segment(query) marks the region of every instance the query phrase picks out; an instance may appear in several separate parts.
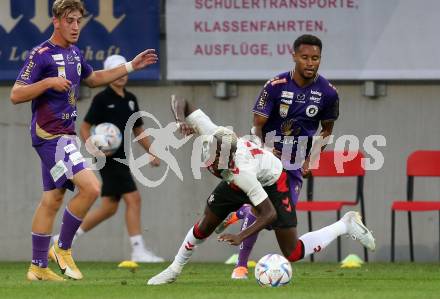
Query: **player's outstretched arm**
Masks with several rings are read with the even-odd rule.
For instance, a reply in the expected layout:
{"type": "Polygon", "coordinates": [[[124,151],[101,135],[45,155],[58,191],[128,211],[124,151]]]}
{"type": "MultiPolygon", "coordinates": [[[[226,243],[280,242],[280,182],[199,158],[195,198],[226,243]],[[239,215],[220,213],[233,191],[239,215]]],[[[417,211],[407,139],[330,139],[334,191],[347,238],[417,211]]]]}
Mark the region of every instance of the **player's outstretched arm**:
{"type": "Polygon", "coordinates": [[[25,84],[15,83],[11,91],[10,96],[11,102],[14,104],[18,104],[30,101],[39,96],[49,89],[53,89],[59,92],[65,92],[69,90],[72,84],[70,81],[62,77],[50,77],[37,82],[32,84],[25,84]]]}
{"type": "Polygon", "coordinates": [[[224,234],[217,238],[220,241],[226,242],[232,245],[237,246],[241,244],[243,240],[256,233],[260,231],[272,223],[276,220],[277,216],[275,209],[271,201],[267,198],[255,207],[257,213],[257,217],[255,223],[247,228],[236,235],[232,234],[224,234]]]}
{"type": "Polygon", "coordinates": [[[84,80],[86,84],[90,87],[95,87],[99,86],[106,85],[124,76],[133,71],[140,70],[154,64],[158,61],[158,57],[154,49],[148,49],[138,54],[132,61],[131,61],[124,64],[111,69],[105,70],[95,71],[91,73],[91,75],[84,80]]]}
{"type": "Polygon", "coordinates": [[[186,123],[185,118],[190,114],[196,110],[195,107],[182,97],[173,94],[171,97],[171,109],[174,118],[179,127],[180,131],[183,135],[189,135],[194,133],[193,129],[190,125],[186,123]]]}

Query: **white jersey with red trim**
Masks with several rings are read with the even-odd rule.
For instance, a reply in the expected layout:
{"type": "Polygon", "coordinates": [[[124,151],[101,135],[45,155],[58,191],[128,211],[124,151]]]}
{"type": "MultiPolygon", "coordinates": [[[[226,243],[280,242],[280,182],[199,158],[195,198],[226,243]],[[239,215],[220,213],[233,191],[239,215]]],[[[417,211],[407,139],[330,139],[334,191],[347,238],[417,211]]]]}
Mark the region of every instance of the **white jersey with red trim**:
{"type": "MultiPolygon", "coordinates": [[[[222,170],[221,175],[224,180],[235,185],[245,192],[254,206],[258,205],[268,197],[263,187],[275,184],[283,171],[283,167],[281,161],[270,152],[260,147],[254,143],[240,137],[237,142],[237,148],[234,159],[235,165],[234,169],[222,170]]],[[[211,120],[202,110],[198,109],[189,115],[186,119],[187,123],[191,125],[200,135],[212,135],[219,127],[212,122],[211,120]]]]}

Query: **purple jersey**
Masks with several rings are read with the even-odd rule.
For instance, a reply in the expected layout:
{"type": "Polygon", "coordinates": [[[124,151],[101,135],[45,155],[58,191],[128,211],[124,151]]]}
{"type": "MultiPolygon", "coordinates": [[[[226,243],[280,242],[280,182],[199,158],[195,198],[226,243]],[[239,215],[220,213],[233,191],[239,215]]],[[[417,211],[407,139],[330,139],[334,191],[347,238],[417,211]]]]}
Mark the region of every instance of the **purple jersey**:
{"type": "Polygon", "coordinates": [[[320,121],[329,120],[337,120],[339,113],[339,98],[336,89],[323,77],[319,75],[316,78],[311,84],[305,87],[299,87],[293,79],[293,72],[287,72],[279,75],[267,82],[257,99],[253,111],[254,113],[269,118],[263,128],[263,138],[267,133],[275,131],[276,136],[280,136],[281,140],[274,143],[275,148],[281,151],[283,144],[292,143],[292,159],[296,151],[297,137],[302,136],[313,137],[318,129],[320,121]],[[288,138],[285,136],[293,136],[288,138]]]}
{"type": "Polygon", "coordinates": [[[48,89],[42,94],[32,100],[32,115],[31,128],[32,144],[35,146],[42,144],[44,141],[54,139],[63,135],[75,135],[75,121],[77,116],[76,101],[79,95],[80,81],[88,77],[93,71],[92,67],[86,63],[79,49],[73,45],[67,48],[63,48],[46,41],[32,50],[17,78],[16,82],[19,84],[32,84],[49,77],[64,77],[72,82],[71,88],[66,92],[58,92],[52,89],[48,89]]]}

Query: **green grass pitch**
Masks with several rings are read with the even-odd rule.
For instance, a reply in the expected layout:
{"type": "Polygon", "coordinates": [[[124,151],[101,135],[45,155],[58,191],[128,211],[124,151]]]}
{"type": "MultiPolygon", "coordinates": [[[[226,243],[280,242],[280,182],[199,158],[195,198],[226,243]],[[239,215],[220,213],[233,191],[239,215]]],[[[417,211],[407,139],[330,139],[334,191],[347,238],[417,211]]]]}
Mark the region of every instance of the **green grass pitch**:
{"type": "MultiPolygon", "coordinates": [[[[293,263],[293,279],[288,286],[273,289],[259,287],[253,277],[253,269],[251,269],[250,279],[246,281],[230,281],[231,266],[213,263],[190,263],[175,283],[163,286],[146,286],[146,280],[163,269],[168,264],[144,264],[134,273],[124,269],[118,269],[116,263],[77,263],[85,276],[83,281],[68,281],[64,283],[30,282],[25,280],[28,263],[15,263],[1,262],[0,267],[0,298],[30,298],[34,299],[47,298],[67,299],[84,298],[119,298],[173,298],[177,299],[216,298],[246,298],[250,299],[299,298],[303,299],[312,298],[325,299],[329,298],[342,299],[415,298],[419,299],[440,298],[440,264],[382,263],[365,264],[361,269],[341,269],[337,263],[293,263]]],[[[55,265],[51,262],[50,267],[55,270],[55,265]]]]}

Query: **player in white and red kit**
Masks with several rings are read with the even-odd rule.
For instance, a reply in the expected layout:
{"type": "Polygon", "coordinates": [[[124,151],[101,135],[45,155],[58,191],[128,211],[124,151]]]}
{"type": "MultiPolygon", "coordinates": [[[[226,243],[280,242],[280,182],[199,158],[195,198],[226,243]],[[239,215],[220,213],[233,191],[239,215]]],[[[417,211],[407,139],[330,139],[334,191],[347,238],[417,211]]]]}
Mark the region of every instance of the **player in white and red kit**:
{"type": "Polygon", "coordinates": [[[375,242],[371,233],[362,223],[355,212],[348,212],[337,222],[318,231],[308,233],[298,239],[296,228],[297,223],[295,207],[291,205],[291,195],[289,187],[289,179],[280,160],[269,151],[261,148],[247,139],[239,138],[229,129],[215,125],[203,111],[194,109],[185,101],[174,98],[172,104],[175,118],[183,133],[189,133],[192,129],[197,133],[203,136],[203,158],[210,172],[222,180],[207,199],[207,203],[203,217],[188,232],[171,266],[147,281],[149,285],[156,285],[168,283],[175,281],[192,255],[197,245],[201,244],[227,216],[230,212],[235,211],[244,204],[251,204],[255,209],[257,216],[253,225],[246,228],[236,235],[232,234],[222,234],[218,240],[234,245],[238,245],[246,238],[258,232],[269,225],[274,229],[280,248],[285,257],[292,261],[297,261],[314,252],[316,248],[324,249],[329,243],[341,235],[350,234],[365,246],[371,249],[375,249],[375,242]]]}

